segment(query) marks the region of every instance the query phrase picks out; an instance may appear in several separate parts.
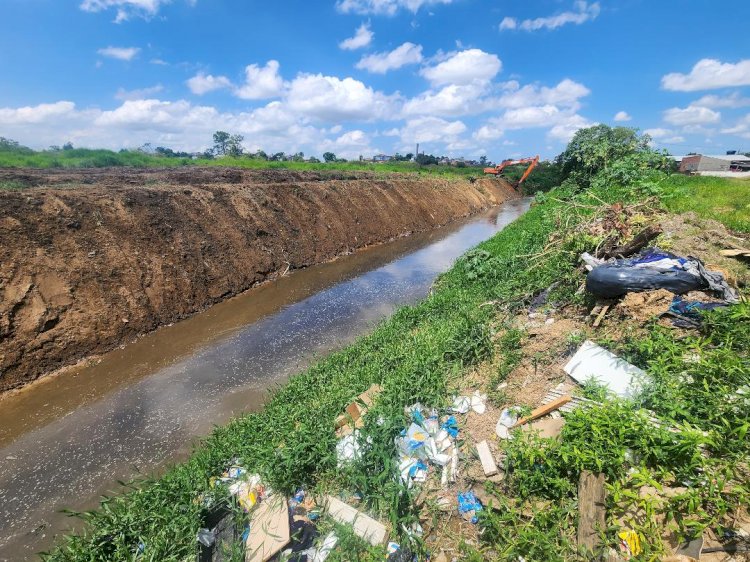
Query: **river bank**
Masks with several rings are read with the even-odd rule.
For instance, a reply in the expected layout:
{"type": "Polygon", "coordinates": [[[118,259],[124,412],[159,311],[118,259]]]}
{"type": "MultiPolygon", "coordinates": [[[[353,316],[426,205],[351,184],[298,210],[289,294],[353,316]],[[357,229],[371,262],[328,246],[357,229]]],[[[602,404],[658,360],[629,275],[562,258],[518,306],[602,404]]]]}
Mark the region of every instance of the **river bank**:
{"type": "Polygon", "coordinates": [[[441,226],[518,196],[508,184],[498,181],[357,172],[310,172],[191,167],[173,170],[2,170],[0,180],[22,184],[24,188],[0,191],[0,261],[7,265],[0,274],[0,391],[17,388],[41,376],[92,355],[101,354],[162,326],[179,320],[291,270],[308,267],[389,240],[441,226]]]}

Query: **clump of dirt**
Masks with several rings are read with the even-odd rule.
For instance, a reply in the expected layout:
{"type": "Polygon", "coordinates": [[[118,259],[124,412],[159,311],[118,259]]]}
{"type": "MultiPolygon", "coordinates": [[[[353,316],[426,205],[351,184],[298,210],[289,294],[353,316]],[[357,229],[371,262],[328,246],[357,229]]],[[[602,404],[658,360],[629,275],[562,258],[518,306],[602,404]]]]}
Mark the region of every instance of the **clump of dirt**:
{"type": "Polygon", "coordinates": [[[18,387],[46,373],[90,355],[103,353],[157,327],[181,319],[288,270],[324,262],[361,248],[442,225],[518,196],[511,186],[501,181],[481,179],[473,184],[466,180],[407,175],[358,172],[310,172],[191,167],[165,170],[108,169],[86,170],[0,170],[0,180],[22,181],[29,189],[0,192],[0,361],[0,391],[18,387]]]}
{"type": "Polygon", "coordinates": [[[659,316],[668,310],[675,295],[663,288],[658,290],[639,293],[629,293],[623,297],[616,307],[620,314],[636,321],[642,323],[659,316]]]}

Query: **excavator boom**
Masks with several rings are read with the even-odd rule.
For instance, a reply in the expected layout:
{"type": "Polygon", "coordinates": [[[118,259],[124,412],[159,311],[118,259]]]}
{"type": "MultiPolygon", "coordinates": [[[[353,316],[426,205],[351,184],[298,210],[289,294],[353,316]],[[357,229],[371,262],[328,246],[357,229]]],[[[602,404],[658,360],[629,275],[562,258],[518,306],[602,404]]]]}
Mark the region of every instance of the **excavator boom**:
{"type": "Polygon", "coordinates": [[[515,160],[509,159],[502,162],[494,167],[489,167],[484,169],[484,173],[487,175],[494,175],[499,176],[504,169],[508,166],[523,164],[530,164],[520,179],[514,186],[517,190],[521,186],[538,164],[539,160],[539,155],[536,156],[515,160]]]}

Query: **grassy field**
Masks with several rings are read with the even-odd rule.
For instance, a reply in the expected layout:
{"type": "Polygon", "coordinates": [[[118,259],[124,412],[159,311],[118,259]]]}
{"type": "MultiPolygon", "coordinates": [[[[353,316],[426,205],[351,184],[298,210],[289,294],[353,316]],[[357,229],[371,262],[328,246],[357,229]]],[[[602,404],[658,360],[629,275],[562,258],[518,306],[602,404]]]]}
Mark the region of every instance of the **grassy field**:
{"type": "Polygon", "coordinates": [[[347,162],[315,163],[288,161],[270,161],[245,157],[227,157],[211,159],[171,158],[147,154],[137,151],[127,151],[115,152],[107,150],[72,149],[57,151],[0,151],[0,168],[36,168],[40,169],[63,168],[139,167],[137,168],[196,166],[226,166],[253,169],[286,169],[306,171],[330,170],[414,173],[460,176],[464,177],[481,175],[482,170],[478,168],[429,165],[421,166],[413,162],[393,162],[377,163],[353,161],[347,162]]]}
{"type": "MultiPolygon", "coordinates": [[[[479,303],[499,299],[508,314],[525,306],[532,296],[557,281],[556,301],[574,304],[585,297],[575,294],[582,277],[575,264],[580,251],[590,250],[598,241],[575,235],[530,267],[527,256],[541,254],[564,216],[569,231],[607,203],[639,199],[637,192],[613,189],[575,193],[568,188],[554,191],[512,225],[465,256],[439,280],[432,295],[417,306],[403,308],[369,335],[292,379],[275,393],[262,412],[247,415],[215,430],[186,462],[169,470],[163,477],[136,482],[132,492],[105,500],[99,510],[82,515],[90,523],[83,535],[70,536],[49,555],[49,560],[131,559],[141,543],[148,560],[183,560],[192,554],[201,510],[195,499],[210,489],[209,480],[237,457],[276,489],[291,493],[301,485],[309,489],[358,491],[369,510],[398,529],[417,521],[412,495],[395,478],[393,436],[405,425],[404,406],[416,402],[445,407],[451,390],[466,370],[496,354],[507,355],[510,364],[519,338],[502,337],[496,345],[491,336],[495,314],[479,303]],[[375,382],[385,388],[363,431],[371,440],[360,462],[343,471],[336,467],[333,422],[351,398],[375,382]],[[372,422],[380,416],[385,422],[381,425],[372,422]]],[[[484,512],[482,525],[488,530],[482,546],[465,548],[466,560],[480,560],[488,547],[503,560],[557,560],[578,559],[573,542],[577,476],[583,468],[603,471],[627,494],[632,476],[623,451],[636,451],[642,460],[636,467],[644,479],[669,474],[686,478],[702,471],[726,479],[736,474],[738,462],[748,457],[747,422],[720,393],[706,391],[720,383],[722,389],[749,383],[747,365],[750,342],[750,309],[743,304],[722,315],[713,316],[712,333],[682,340],[655,328],[644,338],[620,346],[633,361],[655,374],[656,383],[641,401],[669,422],[690,425],[707,433],[676,437],[647,425],[631,405],[608,401],[602,408],[572,415],[561,445],[522,440],[514,441],[508,453],[516,467],[544,465],[545,470],[516,470],[510,486],[522,501],[545,502],[533,525],[506,501],[500,511],[484,512]],[[689,370],[696,384],[678,384],[685,372],[683,354],[699,350],[705,359],[689,370]],[[699,445],[710,449],[712,456],[706,460],[697,454],[699,445]]],[[[689,498],[681,498],[687,529],[703,527],[745,499],[746,488],[734,487],[731,492],[719,486],[708,491],[690,488],[689,498]]],[[[351,537],[329,560],[383,560],[383,549],[367,547],[351,537]]],[[[724,198],[709,196],[699,213],[713,217],[724,198]]],[[[701,190],[703,183],[689,177],[677,185],[701,190]]],[[[646,542],[652,537],[648,528],[640,529],[646,542]]],[[[403,535],[396,539],[407,545],[411,539],[403,535]]],[[[492,382],[503,380],[502,368],[492,382]]],[[[411,546],[422,553],[418,539],[411,546]]]]}
{"type": "Polygon", "coordinates": [[[738,179],[673,175],[668,179],[668,189],[679,191],[679,196],[670,198],[667,205],[669,210],[676,213],[692,211],[700,215],[720,221],[733,230],[740,232],[750,232],[750,179],[738,179]]]}

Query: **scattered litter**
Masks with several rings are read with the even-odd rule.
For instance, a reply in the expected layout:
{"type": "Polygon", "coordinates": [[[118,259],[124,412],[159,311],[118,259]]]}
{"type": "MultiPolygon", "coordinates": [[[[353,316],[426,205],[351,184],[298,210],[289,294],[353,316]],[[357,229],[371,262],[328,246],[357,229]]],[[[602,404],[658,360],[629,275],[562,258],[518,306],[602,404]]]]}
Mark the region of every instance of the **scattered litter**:
{"type": "Polygon", "coordinates": [[[518,416],[515,410],[516,409],[506,408],[501,412],[498,423],[503,425],[509,428],[513,427],[518,421],[518,416]]]}
{"type": "Polygon", "coordinates": [[[474,412],[480,415],[485,413],[486,409],[485,402],[487,398],[487,394],[481,394],[478,390],[473,393],[471,400],[471,407],[474,412]]]}
{"type": "Polygon", "coordinates": [[[331,496],[326,496],[325,501],[327,512],[336,522],[343,524],[352,525],[354,533],[374,546],[380,545],[384,544],[387,536],[386,527],[374,519],[339,500],[331,496]]]}
{"type": "Polygon", "coordinates": [[[325,538],[319,547],[308,554],[308,558],[309,562],[324,562],[335,547],[338,541],[336,534],[332,530],[325,538]]]}
{"type": "Polygon", "coordinates": [[[511,439],[509,428],[505,425],[498,422],[496,426],[496,434],[500,439],[507,440],[511,439]]]}
{"type": "Polygon", "coordinates": [[[360,450],[359,438],[360,436],[359,431],[355,430],[354,432],[341,438],[336,446],[336,453],[339,466],[343,466],[359,458],[360,450]]]}
{"type": "Polygon", "coordinates": [[[622,397],[628,397],[636,390],[639,377],[646,376],[643,371],[587,339],[582,345],[570,361],[565,365],[564,370],[581,385],[592,379],[598,380],[606,385],[612,392],[622,397]]]}
{"type": "Polygon", "coordinates": [[[455,439],[458,435],[459,430],[457,421],[454,416],[449,416],[443,423],[440,427],[449,434],[449,436],[455,439]]]}
{"type": "Polygon", "coordinates": [[[290,533],[289,514],[286,500],[281,495],[275,495],[261,502],[252,515],[249,533],[246,542],[246,562],[265,562],[282,550],[290,541],[290,533]]]}
{"type": "Polygon", "coordinates": [[[426,482],[430,467],[428,462],[443,468],[443,479],[445,485],[450,477],[450,470],[444,470],[452,461],[451,449],[455,449],[454,440],[458,433],[458,425],[456,419],[452,416],[447,417],[441,424],[436,410],[431,410],[428,417],[425,416],[420,403],[404,409],[414,421],[395,440],[396,447],[399,453],[399,471],[402,480],[410,488],[414,482],[426,482]]]}
{"type": "Polygon", "coordinates": [[[468,413],[471,406],[471,399],[466,396],[459,396],[454,399],[452,407],[452,411],[462,414],[468,413]]]}
{"type": "Polygon", "coordinates": [[[673,315],[681,318],[675,318],[674,324],[677,320],[688,319],[692,323],[700,324],[702,320],[702,313],[706,311],[710,311],[727,306],[727,303],[719,302],[711,302],[689,301],[679,296],[675,296],[671,303],[668,311],[673,315]]]}
{"type": "Polygon", "coordinates": [[[342,437],[353,432],[357,428],[361,428],[364,423],[363,417],[374,402],[375,398],[378,396],[382,389],[379,385],[373,384],[364,392],[348,405],[344,413],[336,418],[335,425],[338,437],[342,437]]]}
{"type": "Polygon", "coordinates": [[[681,294],[694,290],[710,289],[727,302],[736,303],[738,299],[736,291],[728,285],[724,277],[720,272],[708,271],[699,259],[691,257],[685,258],[654,248],[648,248],[633,258],[614,260],[595,266],[589,273],[586,280],[586,289],[593,294],[602,298],[617,298],[629,292],[638,292],[663,288],[677,294],[681,294]]]}
{"type": "Polygon", "coordinates": [[[475,495],[472,491],[466,491],[468,492],[458,493],[458,510],[463,518],[475,524],[478,522],[478,518],[476,514],[482,510],[482,505],[475,495]]]}
{"type": "Polygon", "coordinates": [[[476,446],[477,451],[485,476],[492,476],[498,474],[498,469],[493,457],[487,441],[480,441],[476,446]]]}
{"type": "Polygon", "coordinates": [[[628,529],[619,533],[618,536],[621,540],[620,546],[623,551],[630,556],[636,556],[642,552],[641,542],[640,537],[636,531],[628,529]]]}

